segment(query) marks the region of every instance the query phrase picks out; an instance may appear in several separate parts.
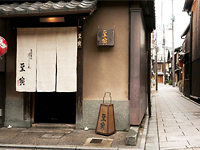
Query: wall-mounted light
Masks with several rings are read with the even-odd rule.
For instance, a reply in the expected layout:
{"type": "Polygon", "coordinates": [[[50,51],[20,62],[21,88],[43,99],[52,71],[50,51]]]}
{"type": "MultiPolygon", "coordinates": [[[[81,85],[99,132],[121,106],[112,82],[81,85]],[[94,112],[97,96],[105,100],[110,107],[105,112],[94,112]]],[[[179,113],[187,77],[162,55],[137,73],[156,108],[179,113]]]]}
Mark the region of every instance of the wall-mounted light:
{"type": "Polygon", "coordinates": [[[40,22],[45,23],[52,23],[61,22],[65,22],[65,21],[64,17],[49,17],[47,18],[40,18],[40,22]]]}

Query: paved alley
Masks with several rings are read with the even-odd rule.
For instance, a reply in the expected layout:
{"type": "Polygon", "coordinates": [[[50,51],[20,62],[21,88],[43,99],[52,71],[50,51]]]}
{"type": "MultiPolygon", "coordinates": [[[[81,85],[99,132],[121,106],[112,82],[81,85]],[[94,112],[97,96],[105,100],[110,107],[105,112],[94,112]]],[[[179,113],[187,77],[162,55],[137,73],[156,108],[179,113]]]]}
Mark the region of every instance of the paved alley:
{"type": "Polygon", "coordinates": [[[152,94],[152,117],[150,118],[147,138],[146,145],[146,150],[163,150],[167,149],[180,150],[188,149],[186,150],[200,150],[200,105],[194,103],[190,100],[183,96],[179,91],[177,87],[173,87],[168,85],[159,84],[158,90],[157,92],[153,91],[152,94]]]}

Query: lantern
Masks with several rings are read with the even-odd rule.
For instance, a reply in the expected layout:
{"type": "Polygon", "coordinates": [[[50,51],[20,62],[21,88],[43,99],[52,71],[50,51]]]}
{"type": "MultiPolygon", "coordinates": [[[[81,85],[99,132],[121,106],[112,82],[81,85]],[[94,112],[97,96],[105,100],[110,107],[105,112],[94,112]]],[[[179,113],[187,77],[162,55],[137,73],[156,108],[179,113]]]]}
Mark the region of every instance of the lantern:
{"type": "Polygon", "coordinates": [[[7,51],[7,42],[4,38],[0,36],[0,56],[3,56],[7,51]]]}

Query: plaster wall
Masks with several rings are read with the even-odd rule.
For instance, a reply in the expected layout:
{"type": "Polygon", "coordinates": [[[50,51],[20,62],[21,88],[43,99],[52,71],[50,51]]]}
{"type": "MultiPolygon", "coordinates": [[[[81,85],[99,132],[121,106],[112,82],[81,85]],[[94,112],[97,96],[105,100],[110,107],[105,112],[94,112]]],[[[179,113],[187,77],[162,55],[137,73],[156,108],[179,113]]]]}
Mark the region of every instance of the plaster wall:
{"type": "MultiPolygon", "coordinates": [[[[129,90],[129,29],[129,2],[98,2],[97,10],[94,14],[84,21],[83,26],[83,118],[82,122],[76,122],[76,128],[82,128],[87,126],[91,129],[95,129],[96,127],[100,105],[103,101],[102,100],[105,92],[111,92],[112,96],[112,102],[114,106],[114,110],[115,122],[116,130],[124,130],[128,129],[130,125],[129,120],[129,102],[128,98],[129,90]],[[97,29],[114,29],[115,35],[114,47],[97,47],[97,29]]],[[[104,100],[109,100],[108,95],[104,100]]]]}
{"type": "Polygon", "coordinates": [[[97,11],[84,22],[83,31],[83,41],[84,45],[83,48],[84,52],[83,73],[83,100],[102,100],[104,92],[111,92],[113,100],[128,100],[128,85],[129,63],[129,2],[99,2],[97,7],[97,11]],[[97,47],[97,29],[114,29],[115,33],[115,43],[114,47],[97,47]]]}

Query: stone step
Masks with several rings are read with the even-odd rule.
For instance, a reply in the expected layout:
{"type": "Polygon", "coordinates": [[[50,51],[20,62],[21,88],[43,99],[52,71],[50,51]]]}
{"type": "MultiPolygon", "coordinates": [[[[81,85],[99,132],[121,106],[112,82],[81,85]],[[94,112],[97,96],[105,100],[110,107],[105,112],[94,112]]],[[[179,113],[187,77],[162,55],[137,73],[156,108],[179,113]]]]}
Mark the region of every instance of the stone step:
{"type": "Polygon", "coordinates": [[[31,127],[44,128],[66,128],[75,129],[75,124],[66,124],[52,123],[35,123],[31,125],[33,126],[31,127]]]}

